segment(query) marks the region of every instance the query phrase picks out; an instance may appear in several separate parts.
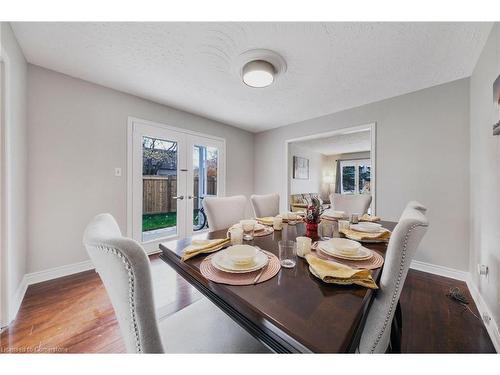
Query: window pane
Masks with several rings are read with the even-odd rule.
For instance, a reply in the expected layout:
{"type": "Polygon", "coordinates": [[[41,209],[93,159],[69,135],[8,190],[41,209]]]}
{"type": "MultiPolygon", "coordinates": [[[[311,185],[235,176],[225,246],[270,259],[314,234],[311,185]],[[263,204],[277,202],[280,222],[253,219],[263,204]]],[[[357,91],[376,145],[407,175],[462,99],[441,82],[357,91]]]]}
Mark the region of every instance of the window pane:
{"type": "Polygon", "coordinates": [[[346,166],[342,167],[342,189],[343,193],[355,193],[355,166],[346,166]]]}
{"type": "Polygon", "coordinates": [[[177,142],[148,137],[143,137],[143,203],[142,238],[143,242],[166,237],[177,234],[177,214],[176,209],[177,201],[173,198],[177,192],[177,162],[178,158],[177,147],[177,142]]]}
{"type": "Polygon", "coordinates": [[[218,148],[195,145],[193,149],[193,164],[194,172],[193,195],[195,197],[193,203],[193,229],[196,231],[208,228],[208,225],[204,211],[202,209],[202,199],[206,196],[217,196],[218,160],[218,148]]]}
{"type": "Polygon", "coordinates": [[[364,194],[370,194],[371,190],[371,177],[370,175],[371,171],[371,167],[366,165],[359,165],[358,169],[359,173],[359,193],[364,194]]]}

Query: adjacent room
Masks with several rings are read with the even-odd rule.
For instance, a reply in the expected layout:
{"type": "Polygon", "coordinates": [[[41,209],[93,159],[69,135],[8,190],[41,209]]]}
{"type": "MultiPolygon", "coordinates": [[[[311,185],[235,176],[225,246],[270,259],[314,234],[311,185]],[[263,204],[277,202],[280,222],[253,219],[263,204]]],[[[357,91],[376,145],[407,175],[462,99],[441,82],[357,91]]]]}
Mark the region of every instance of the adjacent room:
{"type": "Polygon", "coordinates": [[[491,22],[2,22],[1,27],[0,81],[1,85],[0,353],[434,353],[496,353],[500,348],[500,168],[500,23],[491,22]]]}

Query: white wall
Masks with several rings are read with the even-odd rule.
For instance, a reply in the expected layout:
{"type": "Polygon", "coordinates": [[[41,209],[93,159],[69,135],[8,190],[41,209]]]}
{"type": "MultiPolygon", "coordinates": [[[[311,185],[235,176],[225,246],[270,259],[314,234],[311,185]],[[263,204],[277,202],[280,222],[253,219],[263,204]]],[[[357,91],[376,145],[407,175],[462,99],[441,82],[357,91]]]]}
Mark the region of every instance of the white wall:
{"type": "Polygon", "coordinates": [[[290,194],[313,193],[320,193],[322,180],[322,154],[309,149],[303,148],[296,144],[293,143],[289,145],[288,154],[289,159],[288,163],[290,183],[290,194]],[[293,179],[293,156],[303,157],[309,160],[309,179],[293,179]]]}
{"type": "Polygon", "coordinates": [[[470,177],[471,228],[470,249],[470,269],[471,279],[491,313],[493,320],[500,324],[500,176],[500,136],[492,136],[493,114],[493,83],[500,74],[500,24],[496,23],[491,33],[470,80],[470,177]],[[485,264],[489,266],[490,273],[487,278],[479,278],[476,268],[478,264],[485,264]]]}
{"type": "Polygon", "coordinates": [[[251,194],[253,189],[253,134],[245,131],[110,89],[54,72],[37,66],[29,65],[28,72],[29,144],[29,203],[30,209],[28,234],[30,241],[28,264],[28,273],[82,261],[88,259],[82,243],[82,236],[85,225],[96,213],[109,212],[115,216],[122,230],[126,230],[126,175],[114,178],[114,167],[121,167],[126,173],[127,117],[132,116],[226,138],[227,179],[226,194],[251,194]]]}
{"type": "Polygon", "coordinates": [[[2,196],[2,240],[3,266],[2,271],[7,277],[2,279],[6,285],[2,285],[4,301],[8,301],[7,308],[8,312],[4,311],[3,318],[5,324],[5,314],[9,321],[13,319],[24,292],[22,283],[26,268],[27,246],[27,207],[26,203],[27,191],[27,135],[26,106],[27,64],[20,48],[9,24],[2,21],[1,26],[1,51],[5,74],[2,92],[2,104],[3,110],[2,119],[2,196]]]}
{"type": "Polygon", "coordinates": [[[469,175],[467,166],[469,162],[469,82],[467,78],[443,85],[328,115],[257,134],[255,138],[255,190],[257,194],[283,190],[285,140],[343,128],[377,122],[377,177],[377,214],[389,220],[397,220],[408,201],[415,199],[427,205],[430,227],[416,256],[417,260],[462,270],[468,270],[469,212],[469,175]]]}

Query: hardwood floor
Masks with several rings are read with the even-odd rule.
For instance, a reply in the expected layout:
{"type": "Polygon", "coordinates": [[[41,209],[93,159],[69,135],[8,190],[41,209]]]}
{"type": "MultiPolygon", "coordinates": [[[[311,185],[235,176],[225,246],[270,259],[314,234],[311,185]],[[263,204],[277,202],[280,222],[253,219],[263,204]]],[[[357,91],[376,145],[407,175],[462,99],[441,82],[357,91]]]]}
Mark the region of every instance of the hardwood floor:
{"type": "MultiPolygon", "coordinates": [[[[0,352],[114,353],[125,352],[113,310],[103,286],[97,274],[93,270],[35,285],[29,287],[16,320],[0,336],[0,352]]],[[[471,303],[470,308],[479,316],[465,283],[417,271],[410,270],[401,298],[403,321],[402,350],[409,353],[457,353],[494,352],[494,348],[483,324],[468,311],[464,311],[462,306],[445,296],[451,287],[457,286],[465,291],[471,303]]],[[[151,258],[156,300],[160,317],[168,316],[203,297],[194,289],[161,260],[156,255],[151,258]]]]}

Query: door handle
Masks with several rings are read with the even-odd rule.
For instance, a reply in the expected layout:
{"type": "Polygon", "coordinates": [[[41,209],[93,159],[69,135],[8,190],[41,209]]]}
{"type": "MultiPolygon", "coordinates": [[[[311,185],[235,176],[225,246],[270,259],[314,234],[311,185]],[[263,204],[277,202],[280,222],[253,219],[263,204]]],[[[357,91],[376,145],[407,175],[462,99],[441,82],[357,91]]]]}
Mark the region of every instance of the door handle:
{"type": "Polygon", "coordinates": [[[188,196],[188,199],[196,199],[199,197],[193,196],[188,196]]]}
{"type": "Polygon", "coordinates": [[[179,200],[183,200],[184,198],[184,196],[174,196],[173,199],[179,200]]]}

